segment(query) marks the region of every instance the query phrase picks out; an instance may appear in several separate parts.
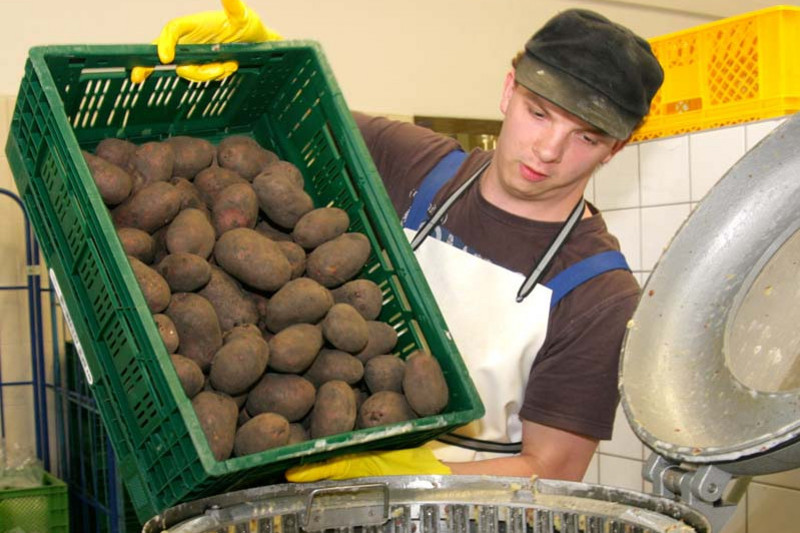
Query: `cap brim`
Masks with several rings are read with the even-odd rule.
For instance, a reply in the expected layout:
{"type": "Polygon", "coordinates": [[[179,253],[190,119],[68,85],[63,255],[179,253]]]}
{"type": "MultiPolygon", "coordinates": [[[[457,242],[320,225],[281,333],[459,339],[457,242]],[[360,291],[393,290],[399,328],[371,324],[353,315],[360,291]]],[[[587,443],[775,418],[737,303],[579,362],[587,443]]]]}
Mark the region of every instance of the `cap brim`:
{"type": "Polygon", "coordinates": [[[603,95],[572,76],[537,59],[527,52],[521,58],[516,68],[515,79],[521,85],[580,118],[616,139],[623,140],[629,137],[641,119],[624,111],[603,95]]]}

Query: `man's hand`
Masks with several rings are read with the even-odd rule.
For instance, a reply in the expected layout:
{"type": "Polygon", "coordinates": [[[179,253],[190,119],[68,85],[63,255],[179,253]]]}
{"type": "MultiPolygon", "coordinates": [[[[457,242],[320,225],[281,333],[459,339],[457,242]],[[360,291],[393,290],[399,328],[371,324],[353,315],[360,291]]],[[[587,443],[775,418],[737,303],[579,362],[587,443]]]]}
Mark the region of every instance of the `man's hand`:
{"type": "MultiPolygon", "coordinates": [[[[174,60],[176,44],[226,43],[235,42],[261,42],[282,39],[281,35],[265,27],[256,13],[252,11],[240,0],[222,0],[223,11],[203,12],[177,18],[167,22],[156,42],[161,63],[170,63],[174,60]]],[[[235,72],[239,68],[236,60],[198,65],[187,65],[176,67],[176,73],[181,77],[197,82],[221,80],[235,72]]],[[[131,82],[142,83],[153,71],[153,67],[135,67],[131,74],[131,82]]]]}
{"type": "Polygon", "coordinates": [[[399,475],[445,475],[451,473],[451,469],[435,458],[431,450],[424,448],[412,448],[403,450],[364,452],[346,455],[334,458],[321,462],[291,468],[286,473],[287,480],[291,482],[310,482],[328,479],[333,480],[342,480],[363,477],[399,475]]]}

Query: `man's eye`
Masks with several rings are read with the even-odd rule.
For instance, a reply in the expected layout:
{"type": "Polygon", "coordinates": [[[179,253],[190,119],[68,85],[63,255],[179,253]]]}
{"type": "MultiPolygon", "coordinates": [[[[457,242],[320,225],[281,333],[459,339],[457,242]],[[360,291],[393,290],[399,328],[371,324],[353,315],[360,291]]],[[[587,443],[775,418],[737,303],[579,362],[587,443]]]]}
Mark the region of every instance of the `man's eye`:
{"type": "Polygon", "coordinates": [[[596,145],[598,143],[598,139],[592,135],[584,134],[583,133],[582,137],[584,141],[592,145],[596,145]]]}
{"type": "Polygon", "coordinates": [[[544,112],[540,109],[535,107],[529,107],[529,111],[532,115],[540,118],[545,116],[544,112]]]}

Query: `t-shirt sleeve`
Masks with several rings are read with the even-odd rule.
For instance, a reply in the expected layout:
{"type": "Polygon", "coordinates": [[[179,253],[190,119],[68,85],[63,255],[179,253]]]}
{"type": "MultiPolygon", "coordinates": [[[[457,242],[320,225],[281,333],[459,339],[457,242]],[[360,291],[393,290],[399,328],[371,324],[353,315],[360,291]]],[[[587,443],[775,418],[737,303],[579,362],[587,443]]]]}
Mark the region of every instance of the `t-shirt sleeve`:
{"type": "Polygon", "coordinates": [[[399,213],[404,212],[410,204],[410,193],[417,188],[420,182],[442,157],[460,146],[456,140],[426,128],[411,123],[353,112],[353,116],[394,206],[399,213]]]}
{"type": "Polygon", "coordinates": [[[559,330],[553,333],[552,338],[538,355],[533,365],[520,415],[522,419],[604,440],[610,440],[619,397],[617,384],[621,344],[630,318],[633,314],[638,300],[638,287],[634,287],[586,307],[566,324],[559,324],[559,330]]]}

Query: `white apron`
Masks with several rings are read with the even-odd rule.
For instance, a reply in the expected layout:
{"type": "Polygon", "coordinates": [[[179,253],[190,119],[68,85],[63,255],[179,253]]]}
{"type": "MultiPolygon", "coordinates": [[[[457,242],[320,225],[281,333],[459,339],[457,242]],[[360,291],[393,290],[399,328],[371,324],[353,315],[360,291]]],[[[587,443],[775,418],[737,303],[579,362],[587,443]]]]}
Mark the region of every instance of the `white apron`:
{"type": "MultiPolygon", "coordinates": [[[[419,227],[419,231],[405,227],[404,231],[415,249],[416,257],[485,407],[484,417],[456,430],[453,434],[484,442],[460,442],[457,446],[435,441],[428,443],[438,459],[450,462],[461,462],[485,459],[517,452],[522,439],[522,424],[518,413],[523,401],[531,367],[545,339],[548,324],[552,291],[538,282],[572,229],[580,219],[585,205],[582,198],[577,204],[549,249],[544,252],[539,263],[527,277],[489,262],[434,237],[427,238],[444,218],[449,207],[476,181],[487,166],[488,161],[438,207],[419,227]],[[489,451],[513,443],[518,446],[506,446],[502,454],[489,451]]],[[[436,185],[424,191],[412,206],[413,215],[404,217],[404,223],[412,219],[414,226],[419,221],[415,209],[429,207],[424,204],[433,199],[436,185]]],[[[435,168],[429,176],[440,171],[430,182],[442,183],[451,176],[457,163],[441,163],[441,171],[435,168]]],[[[428,182],[427,176],[422,187],[428,182]]]]}
{"type": "MultiPolygon", "coordinates": [[[[525,277],[502,268],[434,238],[427,238],[416,251],[416,256],[485,407],[485,416],[457,430],[456,434],[487,441],[506,443],[521,443],[521,422],[518,413],[522,404],[531,366],[545,338],[549,316],[551,289],[539,284],[520,304],[516,300],[516,294],[525,277]]],[[[433,441],[429,444],[438,459],[453,462],[479,460],[500,455],[495,453],[481,452],[433,441]]],[[[416,232],[406,229],[410,239],[416,232]]]]}

